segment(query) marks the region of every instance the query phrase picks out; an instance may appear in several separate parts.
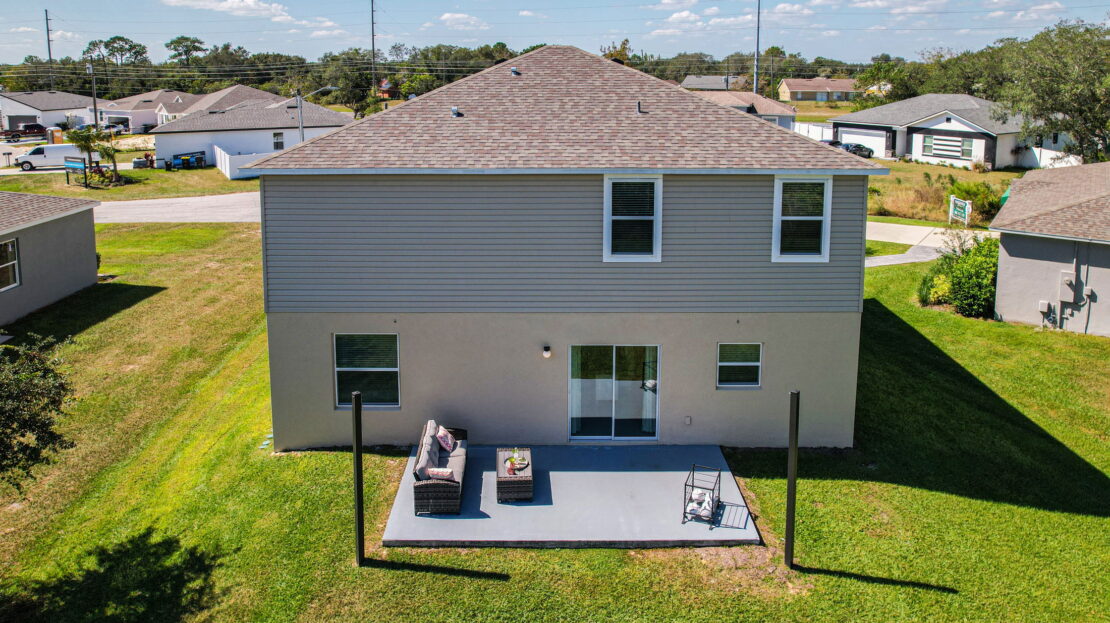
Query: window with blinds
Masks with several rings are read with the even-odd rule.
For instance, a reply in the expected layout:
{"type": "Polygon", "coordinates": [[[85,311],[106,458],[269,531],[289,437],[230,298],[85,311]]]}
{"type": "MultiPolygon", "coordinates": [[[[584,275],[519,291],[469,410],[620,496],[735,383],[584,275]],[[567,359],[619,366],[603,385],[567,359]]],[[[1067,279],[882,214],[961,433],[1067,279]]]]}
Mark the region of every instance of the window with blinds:
{"type": "Polygon", "coordinates": [[[825,261],[828,257],[831,180],[825,178],[796,179],[776,179],[773,259],[777,261],[825,261]]]}
{"type": "Polygon", "coordinates": [[[20,284],[20,278],[18,260],[18,248],[16,239],[12,239],[4,241],[0,241],[0,291],[6,290],[16,287],[20,284]]]}
{"type": "Polygon", "coordinates": [[[659,261],[661,256],[661,176],[631,178],[607,177],[605,183],[604,261],[659,261]]]}
{"type": "Polygon", "coordinates": [[[364,406],[399,406],[398,336],[394,334],[334,334],[334,351],[337,406],[351,406],[351,392],[361,391],[364,406]]]}
{"type": "Polygon", "coordinates": [[[717,372],[717,387],[758,387],[761,383],[761,365],[762,345],[758,343],[718,343],[717,372]]]}

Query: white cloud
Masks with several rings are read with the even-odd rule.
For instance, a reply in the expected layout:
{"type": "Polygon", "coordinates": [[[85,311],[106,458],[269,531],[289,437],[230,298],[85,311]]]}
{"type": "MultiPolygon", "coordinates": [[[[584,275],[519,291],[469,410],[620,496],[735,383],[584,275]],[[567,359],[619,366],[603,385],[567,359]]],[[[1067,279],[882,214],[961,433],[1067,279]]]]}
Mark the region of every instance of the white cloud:
{"type": "Polygon", "coordinates": [[[1061,10],[1065,8],[1063,4],[1056,1],[1046,3],[1034,6],[1027,10],[1023,10],[1016,12],[1013,16],[1013,21],[1051,21],[1058,17],[1055,11],[1061,10]]]}
{"type": "Polygon", "coordinates": [[[883,25],[874,25],[869,27],[865,30],[872,31],[876,31],[887,30],[887,27],[883,25]]]}
{"type": "Polygon", "coordinates": [[[656,10],[669,10],[686,9],[695,6],[698,0],[662,0],[657,4],[644,6],[640,8],[656,10]]]}
{"type": "Polygon", "coordinates": [[[964,28],[965,29],[960,29],[956,31],[956,34],[963,35],[970,34],[970,29],[964,28]]]}
{"type": "Polygon", "coordinates": [[[832,37],[840,35],[840,31],[836,30],[827,30],[822,32],[822,36],[828,37],[832,37]]]}
{"type": "Polygon", "coordinates": [[[1008,13],[1005,11],[996,11],[989,13],[987,17],[990,18],[998,18],[1006,15],[1008,13]]]}
{"type": "Polygon", "coordinates": [[[420,26],[419,30],[426,30],[430,28],[435,26],[435,23],[430,21],[424,23],[420,26]]]}
{"type": "Polygon", "coordinates": [[[56,30],[52,32],[52,38],[55,40],[66,40],[70,41],[77,40],[81,37],[78,33],[62,30],[56,30]]]}
{"type": "Polygon", "coordinates": [[[317,17],[310,19],[298,19],[292,16],[285,5],[275,2],[266,2],[262,0],[161,0],[162,4],[168,6],[214,11],[241,17],[256,17],[267,18],[276,23],[293,24],[317,28],[332,28],[338,25],[334,22],[324,17],[317,17]]]}
{"type": "Polygon", "coordinates": [[[707,16],[712,16],[716,15],[720,13],[720,8],[715,6],[713,7],[709,7],[702,11],[702,15],[707,16]]]}
{"type": "Polygon", "coordinates": [[[827,6],[834,7],[839,6],[841,0],[810,0],[806,3],[810,6],[827,6]]]}
{"type": "Polygon", "coordinates": [[[548,15],[529,10],[521,10],[517,15],[524,17],[533,17],[541,19],[547,19],[548,15]]]}
{"type": "Polygon", "coordinates": [[[714,18],[709,21],[709,25],[712,27],[728,27],[755,23],[755,15],[745,15],[743,16],[738,16],[722,18],[714,18]]]}
{"type": "Polygon", "coordinates": [[[650,32],[648,36],[675,36],[683,34],[685,31],[680,29],[672,28],[668,28],[666,29],[657,29],[650,32]]]}
{"type": "Polygon", "coordinates": [[[23,26],[19,27],[14,27],[9,29],[9,32],[16,33],[38,32],[38,29],[32,27],[23,26]]]}
{"type": "Polygon", "coordinates": [[[454,30],[485,30],[490,28],[490,25],[476,17],[463,13],[445,13],[438,18],[448,28],[454,30]]]}
{"type": "Polygon", "coordinates": [[[310,34],[310,38],[315,38],[336,37],[351,34],[347,31],[342,29],[335,29],[329,30],[326,29],[322,30],[318,30],[314,31],[310,34]]]}
{"type": "Polygon", "coordinates": [[[814,11],[800,4],[783,3],[778,5],[771,10],[770,13],[785,15],[810,15],[814,13],[814,11]]]}
{"type": "Polygon", "coordinates": [[[921,1],[916,1],[912,4],[895,8],[891,10],[891,14],[896,15],[922,13],[933,11],[943,8],[947,4],[948,0],[925,0],[921,1]]]}
{"type": "Polygon", "coordinates": [[[857,0],[849,5],[854,8],[885,8],[891,4],[886,0],[857,0]]]}
{"type": "Polygon", "coordinates": [[[697,23],[700,19],[698,15],[688,10],[684,10],[673,14],[664,21],[670,23],[697,23]]]}

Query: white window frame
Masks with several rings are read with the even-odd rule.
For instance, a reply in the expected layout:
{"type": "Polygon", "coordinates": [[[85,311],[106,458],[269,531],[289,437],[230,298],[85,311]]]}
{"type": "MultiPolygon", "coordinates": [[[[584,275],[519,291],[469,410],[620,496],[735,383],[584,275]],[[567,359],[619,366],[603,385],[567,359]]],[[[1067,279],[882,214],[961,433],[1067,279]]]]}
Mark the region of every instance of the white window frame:
{"type": "Polygon", "coordinates": [[[12,243],[15,251],[15,255],[14,260],[0,265],[0,269],[9,266],[14,266],[15,280],[13,284],[0,288],[0,292],[2,292],[13,289],[21,285],[20,256],[20,252],[18,238],[9,238],[11,239],[0,240],[0,245],[4,245],[8,243],[12,243]]]}
{"type": "Polygon", "coordinates": [[[663,175],[615,175],[605,174],[604,179],[603,262],[661,262],[662,250],[662,207],[663,175]],[[612,212],[612,182],[654,182],[654,206],[653,253],[649,255],[639,255],[613,254],[611,248],[612,220],[647,220],[643,217],[613,217],[612,212]]]}
{"type": "Polygon", "coordinates": [[[764,359],[764,344],[761,342],[718,342],[716,348],[716,360],[717,364],[714,372],[716,388],[720,390],[734,390],[738,389],[747,390],[762,389],[762,366],[764,359]],[[759,361],[755,364],[748,362],[743,363],[723,362],[720,361],[720,347],[723,345],[759,345],[759,361]],[[719,368],[722,366],[738,366],[757,367],[757,380],[755,384],[720,384],[719,368]]]}
{"type": "Polygon", "coordinates": [[[342,403],[338,394],[338,372],[387,372],[392,371],[397,373],[397,392],[398,398],[396,403],[370,403],[364,402],[362,406],[377,409],[399,409],[401,404],[400,381],[400,351],[399,334],[395,333],[373,332],[337,332],[333,334],[333,347],[332,351],[333,365],[333,377],[335,400],[335,409],[347,409],[353,407],[352,403],[342,403]],[[337,360],[337,337],[349,335],[391,335],[396,337],[397,359],[397,367],[385,368],[339,368],[337,360]]]}
{"type": "Polygon", "coordinates": [[[798,263],[829,263],[831,234],[832,192],[833,180],[832,176],[776,176],[774,191],[772,244],[771,262],[798,263]],[[811,183],[824,183],[824,197],[823,215],[819,217],[783,217],[782,212],[782,190],[783,184],[792,182],[811,183]],[[781,254],[781,225],[784,220],[788,221],[799,220],[811,221],[818,220],[822,221],[822,230],[821,253],[811,255],[781,254]]]}
{"type": "Polygon", "coordinates": [[[274,150],[285,150],[284,132],[272,132],[272,140],[274,150]],[[280,139],[281,147],[276,147],[280,139]]]}

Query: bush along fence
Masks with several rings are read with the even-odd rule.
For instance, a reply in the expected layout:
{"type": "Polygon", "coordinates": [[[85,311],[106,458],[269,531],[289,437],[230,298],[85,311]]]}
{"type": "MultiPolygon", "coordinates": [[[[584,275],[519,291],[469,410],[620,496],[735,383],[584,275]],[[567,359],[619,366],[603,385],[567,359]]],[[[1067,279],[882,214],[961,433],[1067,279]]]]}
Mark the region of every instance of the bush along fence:
{"type": "Polygon", "coordinates": [[[966,317],[993,318],[994,312],[999,246],[997,239],[987,237],[977,238],[964,231],[952,230],[942,255],[923,277],[918,289],[918,299],[921,305],[951,305],[956,312],[966,317]]]}

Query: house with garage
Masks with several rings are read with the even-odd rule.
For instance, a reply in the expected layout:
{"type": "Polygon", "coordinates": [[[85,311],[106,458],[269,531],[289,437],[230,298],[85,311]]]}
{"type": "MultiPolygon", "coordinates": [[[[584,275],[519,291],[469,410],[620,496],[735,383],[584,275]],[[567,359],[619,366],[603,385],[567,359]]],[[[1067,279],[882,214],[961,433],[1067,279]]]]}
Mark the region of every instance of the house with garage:
{"type": "MultiPolygon", "coordinates": [[[[91,121],[93,117],[91,111],[93,99],[88,96],[59,91],[0,91],[0,125],[4,129],[18,129],[22,123],[36,123],[49,127],[69,123],[74,125],[91,121]]],[[[106,105],[108,100],[98,100],[98,105],[106,105]]]]}
{"type": "Polygon", "coordinates": [[[0,191],[0,328],[97,282],[97,262],[92,209],[100,202],[87,200],[0,191]]]}
{"type": "Polygon", "coordinates": [[[747,83],[747,78],[744,76],[726,75],[687,75],[679,85],[689,90],[704,91],[724,91],[743,88],[747,83]]]}
{"type": "Polygon", "coordinates": [[[877,156],[889,158],[907,156],[914,161],[970,168],[974,162],[981,162],[991,169],[1015,166],[1030,168],[1074,165],[1079,160],[1062,152],[1067,136],[1051,135],[1047,148],[1043,139],[1036,145],[1021,137],[1022,118],[1013,116],[1000,120],[996,103],[970,95],[958,94],[927,94],[832,118],[835,139],[845,143],[860,143],[872,149],[877,156]]]}
{"type": "Polygon", "coordinates": [[[1030,171],[1012,182],[1008,199],[989,229],[1001,234],[995,309],[999,320],[1032,324],[1083,333],[1110,336],[1110,281],[1110,161],[1069,167],[1030,171]]]}
{"type": "Polygon", "coordinates": [[[801,443],[810,446],[852,446],[868,177],[888,170],[730,107],[719,105],[632,68],[568,46],[545,46],[248,165],[261,179],[265,308],[267,313],[274,441],[277,450],[349,444],[352,391],[362,392],[367,443],[409,444],[429,418],[468,430],[471,444],[649,443],[784,446],[788,391],[799,388],[809,406],[801,443]],[[592,101],[589,116],[575,102],[592,101]]]}
{"type": "Polygon", "coordinates": [[[350,123],[351,119],[348,115],[308,102],[303,102],[303,117],[298,110],[297,101],[266,93],[265,97],[233,101],[238,98],[225,98],[217,100],[215,106],[200,108],[151,130],[155,138],[156,158],[171,161],[183,154],[204,153],[206,163],[216,165],[230,178],[235,179],[254,175],[240,170],[241,166],[266,154],[281,150],[301,142],[303,124],[303,139],[310,139],[350,123]]]}
{"type": "Polygon", "coordinates": [[[854,79],[821,78],[786,78],[779,83],[778,96],[781,101],[849,101],[863,94],[864,90],[856,87],[854,79]]]}
{"type": "Polygon", "coordinates": [[[796,108],[752,92],[742,91],[697,91],[696,93],[704,98],[721,105],[732,107],[788,129],[793,129],[796,113],[796,108]]]}
{"type": "MultiPolygon", "coordinates": [[[[158,111],[159,107],[167,105],[190,105],[200,100],[203,96],[170,89],[160,89],[98,104],[97,111],[101,124],[119,124],[130,128],[132,132],[145,132],[162,123],[158,111]]],[[[92,117],[93,110],[90,103],[87,116],[92,117]]]]}

